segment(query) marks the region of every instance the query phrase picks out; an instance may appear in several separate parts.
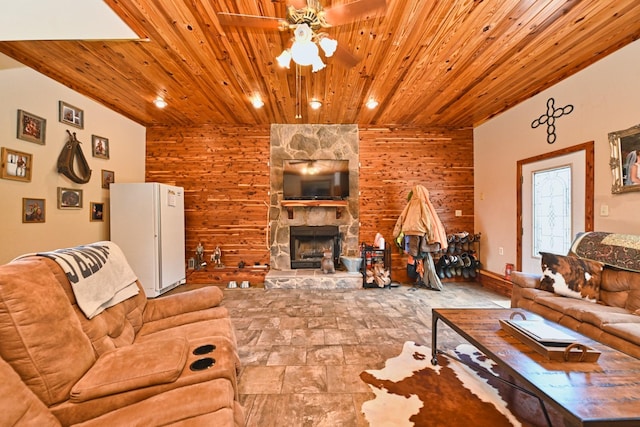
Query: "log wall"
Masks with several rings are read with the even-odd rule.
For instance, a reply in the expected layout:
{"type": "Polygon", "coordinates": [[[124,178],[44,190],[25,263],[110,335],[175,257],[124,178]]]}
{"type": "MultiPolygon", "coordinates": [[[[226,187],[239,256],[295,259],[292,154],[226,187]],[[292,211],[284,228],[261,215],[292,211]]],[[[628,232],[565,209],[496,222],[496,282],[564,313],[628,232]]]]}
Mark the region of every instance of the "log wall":
{"type": "MultiPolygon", "coordinates": [[[[237,269],[240,260],[249,265],[269,263],[267,223],[269,192],[269,127],[237,127],[204,126],[196,128],[150,127],[147,132],[146,180],[185,187],[186,253],[191,258],[199,241],[203,244],[207,262],[217,244],[222,249],[224,263],[229,269],[217,270],[210,265],[203,271],[189,271],[188,282],[194,283],[250,280],[254,283],[263,280],[265,270],[237,269]]],[[[448,232],[466,231],[473,232],[473,130],[416,129],[383,127],[359,130],[360,146],[360,241],[371,243],[379,231],[390,244],[395,222],[405,206],[408,193],[415,184],[422,184],[429,190],[432,202],[448,232]],[[462,210],[462,216],[456,217],[455,210],[462,210]]],[[[392,252],[392,278],[406,282],[406,258],[395,246],[392,252]]]]}
{"type": "MultiPolygon", "coordinates": [[[[376,233],[380,232],[387,241],[391,243],[393,229],[398,217],[407,203],[407,197],[414,185],[421,184],[428,189],[431,201],[448,233],[463,231],[473,232],[474,217],[473,192],[473,129],[458,130],[391,128],[360,129],[360,222],[360,240],[372,243],[376,233]],[[462,216],[456,217],[455,210],[462,210],[462,216]]],[[[392,252],[392,279],[404,282],[408,280],[406,276],[406,256],[394,245],[392,252]]]]}

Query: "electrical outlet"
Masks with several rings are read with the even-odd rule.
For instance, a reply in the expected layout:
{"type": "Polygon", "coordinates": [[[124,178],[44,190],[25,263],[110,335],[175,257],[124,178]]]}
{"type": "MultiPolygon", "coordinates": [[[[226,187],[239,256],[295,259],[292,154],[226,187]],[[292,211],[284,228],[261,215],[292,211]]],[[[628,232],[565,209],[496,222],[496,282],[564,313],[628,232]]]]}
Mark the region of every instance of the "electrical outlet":
{"type": "Polygon", "coordinates": [[[609,216],[609,209],[608,205],[601,205],[600,216],[607,217],[605,216],[609,216]]]}
{"type": "Polygon", "coordinates": [[[455,210],[455,216],[457,217],[461,217],[462,215],[462,211],[460,210],[455,210]]]}
{"type": "Polygon", "coordinates": [[[499,255],[504,255],[504,251],[503,247],[499,247],[498,250],[499,255]]]}

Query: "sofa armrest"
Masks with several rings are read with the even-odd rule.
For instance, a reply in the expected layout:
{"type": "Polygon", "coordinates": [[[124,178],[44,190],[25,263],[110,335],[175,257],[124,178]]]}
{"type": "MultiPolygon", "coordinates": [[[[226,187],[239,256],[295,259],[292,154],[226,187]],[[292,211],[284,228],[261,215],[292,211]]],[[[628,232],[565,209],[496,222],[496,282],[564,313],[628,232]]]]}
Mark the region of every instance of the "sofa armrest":
{"type": "Polygon", "coordinates": [[[541,275],[539,274],[526,273],[518,271],[513,271],[511,274],[511,282],[516,285],[522,288],[535,288],[539,286],[541,275]]]}
{"type": "Polygon", "coordinates": [[[118,348],[103,354],[96,362],[73,387],[70,394],[70,400],[75,403],[155,385],[173,382],[177,380],[184,368],[188,355],[188,341],[183,337],[173,337],[169,339],[155,340],[118,348]]]}
{"type": "Polygon", "coordinates": [[[202,288],[159,298],[148,300],[143,315],[143,322],[149,322],[163,319],[185,313],[208,309],[219,305],[223,298],[223,292],[216,286],[208,286],[202,288]]]}

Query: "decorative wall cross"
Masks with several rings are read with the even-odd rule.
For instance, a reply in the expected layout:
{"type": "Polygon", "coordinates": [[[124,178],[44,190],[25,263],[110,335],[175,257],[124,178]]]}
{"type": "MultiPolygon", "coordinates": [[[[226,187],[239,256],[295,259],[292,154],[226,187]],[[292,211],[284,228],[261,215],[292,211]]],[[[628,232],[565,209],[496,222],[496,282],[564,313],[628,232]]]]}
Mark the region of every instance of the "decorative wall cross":
{"type": "Polygon", "coordinates": [[[536,128],[541,125],[547,123],[547,141],[550,145],[554,143],[556,139],[555,128],[555,120],[561,116],[570,114],[573,110],[573,105],[569,104],[560,108],[555,108],[554,104],[555,102],[554,98],[549,98],[547,102],[547,112],[531,123],[531,128],[536,128]]]}

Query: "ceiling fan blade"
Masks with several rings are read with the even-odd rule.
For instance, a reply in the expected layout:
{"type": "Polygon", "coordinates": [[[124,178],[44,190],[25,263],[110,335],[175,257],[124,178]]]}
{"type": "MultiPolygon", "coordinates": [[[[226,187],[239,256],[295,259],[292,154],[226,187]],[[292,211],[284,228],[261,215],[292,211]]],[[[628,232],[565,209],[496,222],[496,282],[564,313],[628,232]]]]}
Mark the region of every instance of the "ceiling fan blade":
{"type": "Polygon", "coordinates": [[[307,6],[307,1],[305,0],[289,0],[288,3],[289,4],[295,8],[297,10],[303,9],[303,8],[307,6]]]}
{"type": "Polygon", "coordinates": [[[221,25],[224,26],[234,26],[258,28],[268,30],[281,30],[288,29],[288,23],[283,19],[272,17],[266,17],[255,15],[248,15],[222,12],[218,12],[217,16],[221,25]]]}
{"type": "Polygon", "coordinates": [[[333,56],[335,58],[339,61],[346,66],[351,68],[357,65],[362,59],[351,52],[351,51],[344,47],[343,48],[339,42],[337,48],[333,56]]]}
{"type": "Polygon", "coordinates": [[[329,25],[336,26],[341,25],[355,21],[359,19],[371,16],[376,12],[383,9],[386,9],[386,0],[358,0],[351,3],[335,6],[324,10],[326,21],[329,25]]]}

